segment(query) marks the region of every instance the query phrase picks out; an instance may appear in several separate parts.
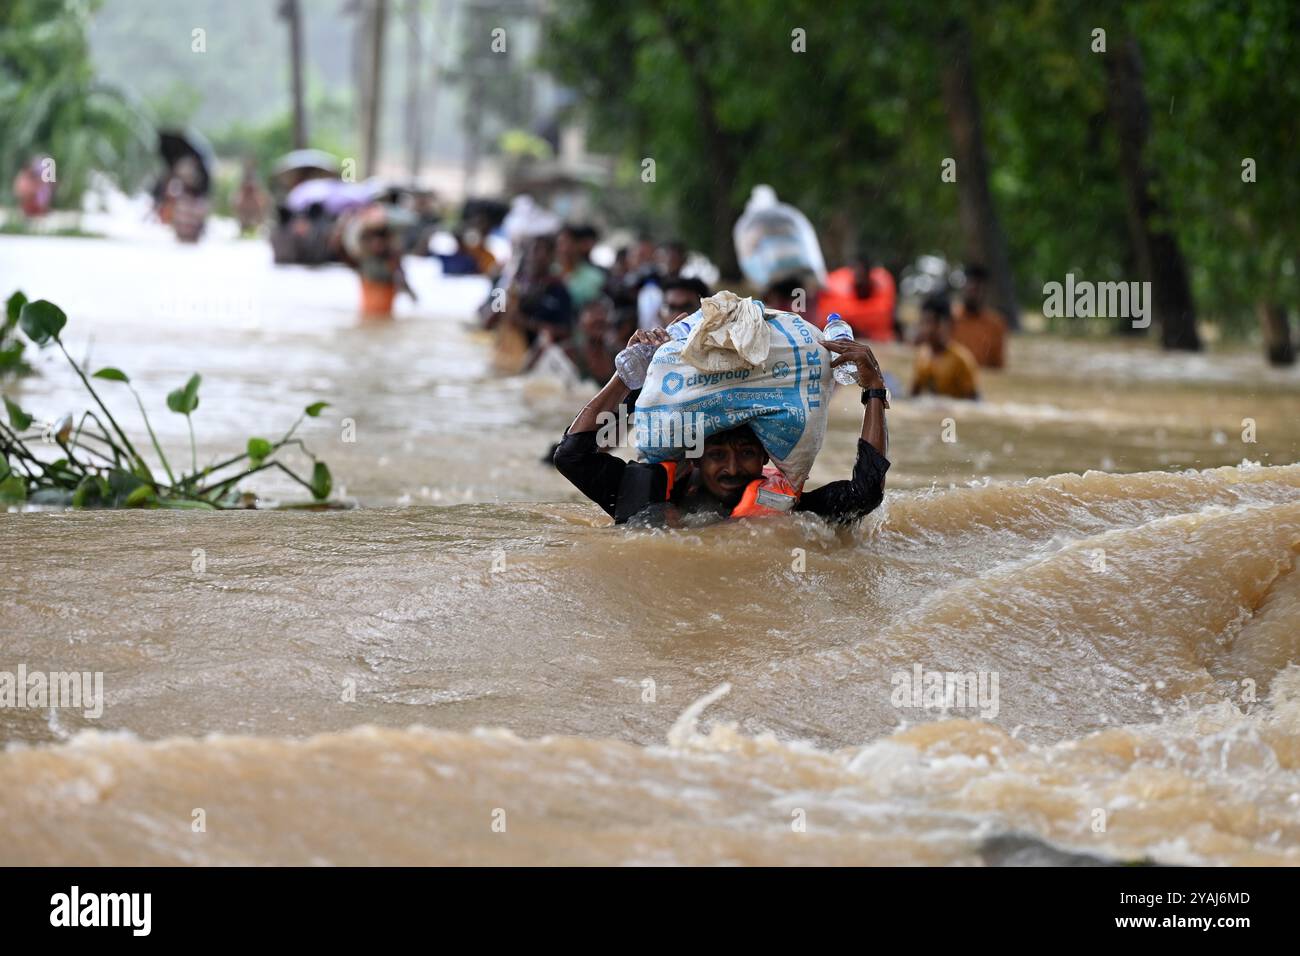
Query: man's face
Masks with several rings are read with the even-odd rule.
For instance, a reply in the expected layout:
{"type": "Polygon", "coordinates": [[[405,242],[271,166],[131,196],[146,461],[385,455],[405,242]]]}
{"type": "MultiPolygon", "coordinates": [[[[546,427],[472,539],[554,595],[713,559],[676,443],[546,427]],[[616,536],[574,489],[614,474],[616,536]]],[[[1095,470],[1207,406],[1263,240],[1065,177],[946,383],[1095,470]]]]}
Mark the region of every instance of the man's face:
{"type": "Polygon", "coordinates": [[[701,301],[699,296],[686,289],[678,289],[674,288],[667,291],[664,295],[660,310],[660,321],[665,327],[670,324],[682,313],[690,314],[700,309],[701,301]]]}
{"type": "Polygon", "coordinates": [[[853,269],[853,273],[855,289],[859,297],[864,298],[869,297],[871,289],[870,268],[867,264],[860,262],[854,264],[853,269]]]}
{"type": "Polygon", "coordinates": [[[528,265],[526,272],[531,278],[539,279],[549,275],[554,259],[554,244],[544,239],[535,239],[528,251],[528,265]]]}
{"type": "Polygon", "coordinates": [[[599,339],[603,337],[608,327],[609,321],[609,313],[606,304],[600,300],[596,300],[587,305],[581,314],[580,325],[586,335],[593,339],[599,339]]]}
{"type": "Polygon", "coordinates": [[[640,268],[653,260],[655,252],[655,247],[651,242],[643,240],[637,242],[632,248],[629,259],[628,265],[630,269],[635,270],[640,268]]]}
{"type": "Polygon", "coordinates": [[[982,307],[986,293],[985,279],[976,277],[969,277],[963,290],[963,301],[968,309],[977,310],[982,307]]]}
{"type": "Polygon", "coordinates": [[[387,249],[391,234],[386,226],[370,226],[363,231],[361,237],[366,251],[371,255],[381,254],[387,249]]]}
{"type": "Polygon", "coordinates": [[[918,344],[926,344],[935,352],[943,351],[948,345],[948,325],[935,314],[927,310],[922,313],[922,318],[918,330],[918,344]]]}
{"type": "Polygon", "coordinates": [[[657,264],[663,275],[672,276],[678,275],[685,264],[685,258],[681,251],[675,247],[663,246],[657,252],[657,264]]]}
{"type": "Polygon", "coordinates": [[[761,444],[752,438],[729,442],[720,440],[706,442],[700,461],[701,481],[710,493],[730,509],[738,504],[748,483],[762,478],[762,470],[768,458],[761,444]]]}
{"type": "Polygon", "coordinates": [[[555,250],[556,257],[563,262],[567,262],[573,259],[577,252],[578,247],[577,242],[573,235],[568,230],[563,230],[557,235],[555,250]]]}

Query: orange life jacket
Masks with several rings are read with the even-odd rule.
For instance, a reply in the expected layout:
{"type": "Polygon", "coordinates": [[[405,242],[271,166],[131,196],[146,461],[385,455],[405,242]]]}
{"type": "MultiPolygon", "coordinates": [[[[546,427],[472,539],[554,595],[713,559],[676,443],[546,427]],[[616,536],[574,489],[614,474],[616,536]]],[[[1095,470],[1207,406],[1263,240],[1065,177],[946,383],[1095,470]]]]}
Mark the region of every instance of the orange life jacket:
{"type": "MultiPolygon", "coordinates": [[[[751,481],[747,486],[739,503],[734,507],[728,517],[734,519],[787,513],[793,510],[802,492],[793,486],[775,466],[768,465],[763,468],[763,478],[751,481]]],[[[671,499],[677,468],[677,461],[660,462],[667,475],[665,500],[671,499]]]]}
{"type": "Polygon", "coordinates": [[[361,310],[364,316],[374,318],[391,318],[393,306],[397,290],[394,283],[373,280],[361,277],[361,310]]]}
{"type": "Polygon", "coordinates": [[[854,281],[854,273],[852,267],[844,267],[828,274],[826,283],[817,300],[817,312],[820,324],[824,325],[829,314],[838,313],[850,326],[858,337],[881,341],[892,341],[894,337],[893,319],[897,298],[896,284],[887,269],[876,267],[870,270],[872,293],[866,298],[859,298],[854,281]]]}

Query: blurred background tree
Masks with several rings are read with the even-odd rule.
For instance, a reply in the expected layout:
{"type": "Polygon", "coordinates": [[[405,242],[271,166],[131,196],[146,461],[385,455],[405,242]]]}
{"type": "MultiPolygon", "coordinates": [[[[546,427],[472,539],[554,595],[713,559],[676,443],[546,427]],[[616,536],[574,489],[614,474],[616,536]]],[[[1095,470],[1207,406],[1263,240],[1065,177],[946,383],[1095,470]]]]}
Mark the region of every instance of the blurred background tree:
{"type": "MultiPolygon", "coordinates": [[[[469,191],[491,188],[487,158],[535,157],[534,138],[558,145],[557,123],[580,126],[610,173],[593,186],[593,204],[614,225],[678,236],[714,259],[726,277],[737,274],[731,230],[755,184],[767,183],[811,218],[832,267],[864,248],[897,271],[926,252],[988,265],[1004,312],[1035,311],[1050,280],[1153,281],[1159,339],[1166,348],[1197,349],[1201,331],[1236,337],[1260,333],[1271,362],[1295,361],[1290,321],[1299,299],[1300,187],[1293,156],[1300,96],[1294,53],[1300,34],[1300,6],[1292,0],[1209,0],[1140,4],[1106,0],[942,1],[919,5],[907,0],[565,0],[280,0],[254,4],[209,0],[7,0],[0,8],[0,173],[9,178],[38,152],[57,156],[60,206],[76,206],[95,167],[127,189],[158,172],[149,124],[199,127],[227,160],[253,156],[261,172],[297,141],[287,12],[297,17],[302,40],[301,120],[311,144],[347,157],[362,155],[362,113],[374,117],[377,157],[419,176],[423,160],[460,165],[469,191]],[[366,108],[366,48],[385,50],[374,109],[366,108]],[[189,47],[194,25],[208,26],[206,54],[189,47]],[[490,46],[497,27],[505,30],[505,49],[490,46]],[[113,83],[139,95],[139,109],[113,83]]],[[[1096,333],[1097,322],[1055,319],[1056,330],[1096,333]]],[[[1110,329],[1135,335],[1130,322],[1117,318],[1110,329]]]]}
{"type": "Polygon", "coordinates": [[[96,4],[81,0],[6,0],[0,7],[0,175],[7,186],[19,169],[39,154],[56,157],[54,205],[64,208],[78,208],[95,172],[103,174],[125,191],[136,189],[149,174],[147,159],[155,147],[154,131],[141,109],[119,89],[98,79],[90,58],[87,29],[96,4]]]}
{"type": "Polygon", "coordinates": [[[1296,303],[1300,186],[1293,155],[1300,99],[1300,75],[1291,59],[1300,33],[1300,7],[1289,0],[1200,0],[1171,4],[1031,0],[1027,3],[856,3],[845,0],[725,0],[705,5],[679,0],[613,5],[594,0],[571,0],[557,8],[549,23],[547,65],[580,93],[598,144],[631,160],[656,159],[656,182],[644,184],[645,201],[668,214],[686,237],[734,274],[730,230],[752,185],[765,181],[813,219],[832,264],[863,245],[896,268],[928,251],[981,260],[1007,283],[1002,308],[1041,301],[1041,286],[1071,273],[1093,281],[1151,280],[1162,344],[1169,348],[1198,349],[1197,318],[1235,336],[1260,323],[1270,361],[1294,361],[1286,307],[1296,303]],[[956,182],[941,181],[940,163],[957,158],[956,182]],[[1253,159],[1256,180],[1243,182],[1245,160],[1253,159]],[[999,232],[1005,237],[1006,263],[999,265],[999,232]]]}

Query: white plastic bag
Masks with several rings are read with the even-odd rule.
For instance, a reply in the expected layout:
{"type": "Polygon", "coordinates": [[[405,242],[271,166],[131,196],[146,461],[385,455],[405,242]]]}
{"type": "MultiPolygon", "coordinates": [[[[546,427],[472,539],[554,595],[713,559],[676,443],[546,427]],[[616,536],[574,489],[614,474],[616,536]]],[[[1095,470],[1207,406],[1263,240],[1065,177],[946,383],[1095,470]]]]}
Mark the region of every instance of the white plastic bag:
{"type": "Polygon", "coordinates": [[[739,264],[747,279],[762,290],[781,280],[810,275],[824,285],[827,277],[824,259],[815,231],[806,217],[795,207],[778,201],[775,191],[768,185],[758,185],[753,190],[744,212],[734,227],[733,238],[739,264]]]}

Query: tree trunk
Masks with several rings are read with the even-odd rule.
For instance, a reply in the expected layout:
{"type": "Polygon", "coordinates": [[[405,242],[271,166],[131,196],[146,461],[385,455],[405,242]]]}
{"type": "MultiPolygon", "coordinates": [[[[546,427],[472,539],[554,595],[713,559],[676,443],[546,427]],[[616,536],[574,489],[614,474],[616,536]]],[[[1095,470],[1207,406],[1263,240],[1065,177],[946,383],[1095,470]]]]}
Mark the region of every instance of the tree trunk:
{"type": "Polygon", "coordinates": [[[298,0],[283,0],[279,9],[279,16],[286,21],[289,29],[292,107],[293,119],[293,145],[297,150],[307,147],[308,139],[303,82],[303,44],[301,14],[298,0]]]}
{"type": "Polygon", "coordinates": [[[480,5],[469,5],[465,11],[468,22],[468,36],[474,38],[460,65],[462,76],[466,82],[466,98],[462,113],[465,133],[463,162],[464,192],[467,197],[473,196],[482,151],[483,129],[483,110],[480,106],[485,97],[485,73],[489,68],[486,59],[494,55],[482,43],[482,38],[489,36],[494,24],[489,10],[480,5]]]}
{"type": "Polygon", "coordinates": [[[1277,366],[1290,366],[1296,362],[1296,352],[1292,337],[1288,314],[1285,306],[1275,302],[1258,302],[1256,308],[1260,320],[1267,358],[1270,364],[1277,366]]]}
{"type": "Polygon", "coordinates": [[[421,84],[420,79],[422,46],[421,41],[422,18],[421,13],[422,0],[407,0],[405,9],[407,34],[406,41],[406,92],[405,97],[406,131],[408,139],[409,170],[412,179],[418,178],[423,161],[424,136],[420,103],[421,84]]]}
{"type": "Polygon", "coordinates": [[[691,81],[696,115],[706,146],[709,166],[714,170],[714,188],[709,190],[710,234],[710,257],[724,279],[739,277],[740,273],[733,237],[734,225],[743,210],[732,199],[732,189],[739,179],[739,145],[727,131],[722,128],[717,118],[716,99],[704,68],[708,43],[701,43],[689,24],[660,8],[659,13],[665,32],[681,56],[691,81]]]}
{"type": "Polygon", "coordinates": [[[947,25],[944,38],[943,98],[955,155],[960,219],[967,263],[978,262],[989,270],[993,304],[1003,312],[1011,329],[1019,328],[1019,313],[1014,278],[1006,243],[989,187],[988,164],[983,137],[979,100],[973,68],[969,31],[964,20],[954,20],[947,25]]]}
{"type": "Polygon", "coordinates": [[[434,11],[433,26],[428,58],[429,72],[427,83],[427,102],[424,110],[425,128],[433,143],[437,142],[437,122],[438,104],[442,78],[441,46],[439,42],[439,30],[448,23],[447,0],[438,0],[434,11]]]}
{"type": "Polygon", "coordinates": [[[1195,311],[1186,267],[1175,234],[1154,225],[1161,211],[1150,189],[1155,175],[1146,165],[1143,155],[1150,132],[1150,116],[1145,94],[1140,53],[1136,40],[1130,36],[1112,53],[1106,55],[1108,110],[1119,139],[1121,173],[1125,183],[1128,227],[1142,281],[1150,282],[1153,317],[1160,324],[1162,344],[1165,349],[1196,351],[1201,347],[1195,321],[1195,311]]]}
{"type": "Polygon", "coordinates": [[[474,195],[474,187],[480,158],[482,135],[482,112],[473,105],[481,102],[483,95],[483,78],[479,71],[483,68],[476,63],[473,68],[475,72],[470,77],[468,102],[466,116],[464,164],[464,190],[467,197],[474,195]]]}
{"type": "Polygon", "coordinates": [[[380,123],[382,112],[382,85],[384,66],[384,44],[387,16],[387,0],[371,0],[370,14],[368,22],[365,99],[363,133],[363,167],[367,176],[377,175],[380,123]]]}

